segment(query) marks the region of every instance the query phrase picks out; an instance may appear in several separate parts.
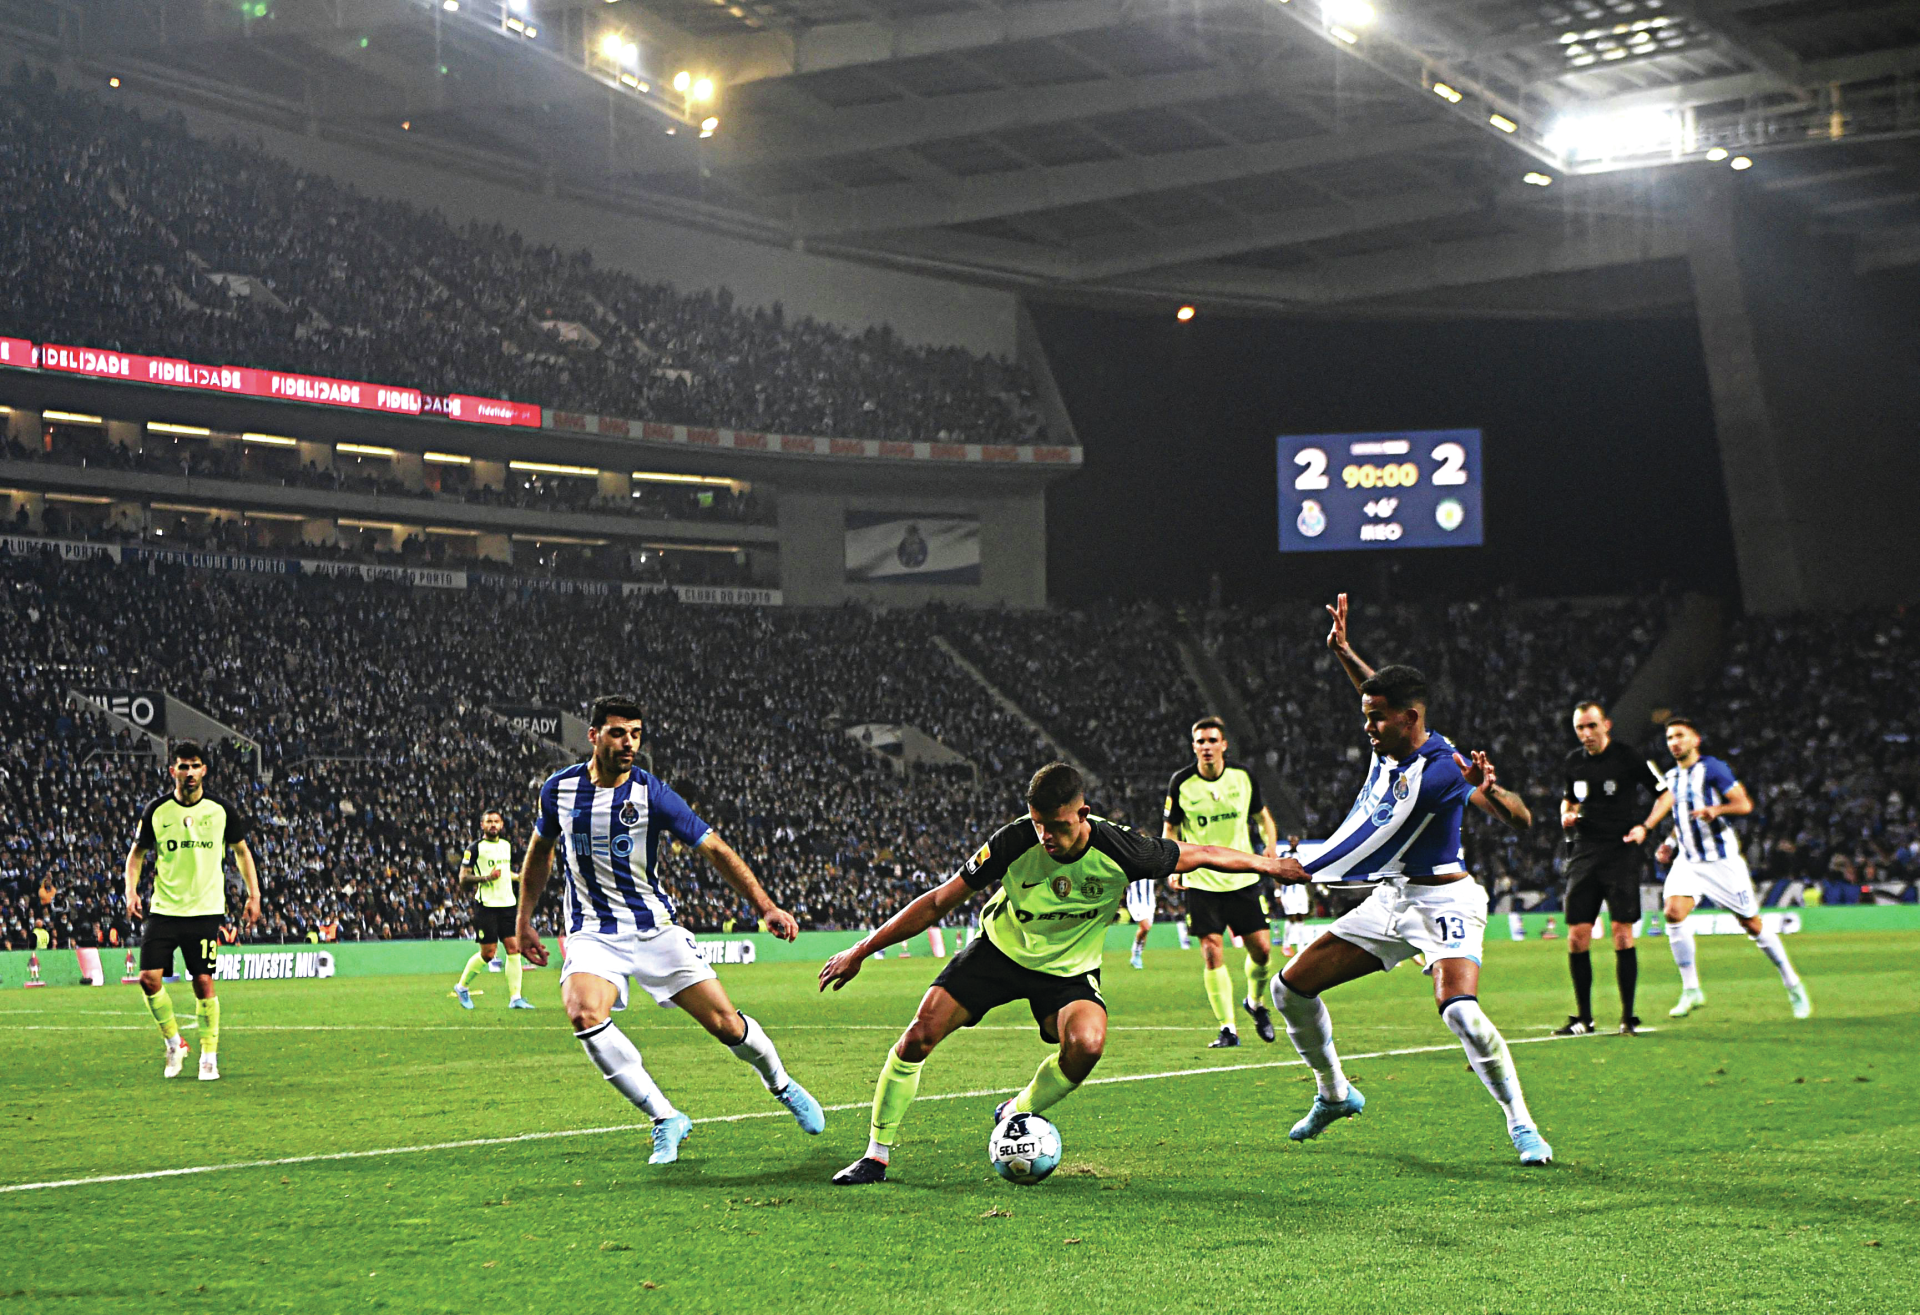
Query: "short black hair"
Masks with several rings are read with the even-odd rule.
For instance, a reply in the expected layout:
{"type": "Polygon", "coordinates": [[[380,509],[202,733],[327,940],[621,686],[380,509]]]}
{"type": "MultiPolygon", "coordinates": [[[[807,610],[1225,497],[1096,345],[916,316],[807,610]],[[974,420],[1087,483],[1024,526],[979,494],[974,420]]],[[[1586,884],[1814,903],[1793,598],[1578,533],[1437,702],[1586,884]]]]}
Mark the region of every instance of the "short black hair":
{"type": "Polygon", "coordinates": [[[1055,761],[1044,766],[1033,774],[1024,796],[1032,808],[1043,813],[1050,813],[1084,796],[1084,780],[1080,772],[1067,762],[1055,761]]]}
{"type": "Polygon", "coordinates": [[[1360,685],[1362,696],[1371,695],[1385,698],[1393,709],[1403,710],[1417,706],[1424,707],[1428,703],[1429,689],[1427,679],[1422,672],[1408,665],[1388,665],[1377,670],[1360,685]]]}
{"type": "Polygon", "coordinates": [[[1190,733],[1196,735],[1203,729],[1211,728],[1219,730],[1223,739],[1227,738],[1227,726],[1219,716],[1209,715],[1198,720],[1192,725],[1190,733]]]}
{"type": "Polygon", "coordinates": [[[504,822],[505,819],[503,810],[499,808],[491,807],[482,810],[482,820],[488,816],[500,816],[504,822]]]}
{"type": "Polygon", "coordinates": [[[591,705],[589,721],[592,728],[597,729],[603,726],[609,717],[619,717],[629,720],[644,720],[643,710],[639,702],[634,696],[626,694],[606,694],[596,698],[591,705]]]}
{"type": "Polygon", "coordinates": [[[1669,729],[1675,726],[1683,726],[1694,731],[1697,736],[1701,736],[1701,730],[1693,718],[1683,715],[1675,715],[1667,718],[1663,724],[1663,729],[1669,729]]]}
{"type": "Polygon", "coordinates": [[[1579,712],[1591,708],[1603,719],[1607,719],[1608,715],[1606,708],[1597,700],[1589,698],[1581,700],[1575,704],[1572,711],[1576,716],[1579,712]]]}
{"type": "Polygon", "coordinates": [[[182,740],[175,743],[171,751],[170,763],[178,763],[184,761],[195,761],[208,765],[208,759],[201,745],[192,741],[182,740]]]}

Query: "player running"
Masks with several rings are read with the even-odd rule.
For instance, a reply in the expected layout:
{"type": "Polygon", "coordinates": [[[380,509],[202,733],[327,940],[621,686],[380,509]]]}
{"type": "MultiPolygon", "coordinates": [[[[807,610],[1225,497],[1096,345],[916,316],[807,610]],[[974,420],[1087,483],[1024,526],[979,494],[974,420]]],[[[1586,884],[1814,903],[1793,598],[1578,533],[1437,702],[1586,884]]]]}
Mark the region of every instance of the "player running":
{"type": "Polygon", "coordinates": [[[876,1085],[867,1152],[831,1179],[838,1186],[883,1182],[902,1121],[916,1094],[923,1065],[933,1050],[957,1029],[974,1025],[995,1007],[1026,1000],[1044,1041],[1060,1048],[1045,1059],[1027,1087],[997,1108],[995,1122],[1010,1112],[1040,1113],[1071,1094],[1088,1077],[1103,1053],[1108,1018],[1100,987],[1101,953],[1108,925],[1129,883],[1207,867],[1219,872],[1251,872],[1298,880],[1299,865],[1222,848],[1152,838],[1090,814],[1078,770],[1057,761],[1036,771],[1027,788],[1028,817],[1003,826],[947,881],[917,898],[863,940],[829,960],[819,974],[820,989],[840,989],[855,977],[868,957],[920,933],[981,890],[1000,885],[980,915],[985,935],[975,938],[943,968],[924,996],[915,1018],[889,1052],[876,1085]]]}
{"type": "Polygon", "coordinates": [[[1701,736],[1691,719],[1676,716],[1665,723],[1667,745],[1676,765],[1662,778],[1663,789],[1646,820],[1626,833],[1625,841],[1637,845],[1671,813],[1675,831],[1661,847],[1660,862],[1672,862],[1663,890],[1668,942],[1682,981],[1682,995],[1668,1015],[1682,1018],[1707,1001],[1699,986],[1694,931],[1687,919],[1702,896],[1732,913],[1749,937],[1777,968],[1796,1020],[1810,1017],[1811,1007],[1806,988],[1793,967],[1777,932],[1766,930],[1759,917],[1760,905],[1736,835],[1724,818],[1751,814],[1755,805],[1724,761],[1700,753],[1701,736]]]}
{"type": "Polygon", "coordinates": [[[1471,1066],[1505,1112],[1509,1134],[1524,1166],[1549,1164],[1553,1153],[1534,1125],[1504,1040],[1476,999],[1489,897],[1465,869],[1460,827],[1468,801],[1519,831],[1532,823],[1525,801],[1496,784],[1493,766],[1480,751],[1468,762],[1426,725],[1427,681],[1417,670],[1401,665],[1372,670],[1359,658],[1347,641],[1347,595],[1328,610],[1334,620],[1327,641],[1358,692],[1373,758],[1356,804],[1329,840],[1303,863],[1316,880],[1378,881],[1372,896],[1338,920],[1275,978],[1271,991],[1297,1050],[1313,1071],[1318,1089],[1311,1110],[1288,1133],[1295,1142],[1315,1138],[1335,1121],[1362,1113],[1366,1098],[1345,1079],[1333,1043],[1329,1013],[1320,997],[1326,990],[1421,955],[1443,1020],[1461,1041],[1471,1066]]]}
{"type": "Polygon", "coordinates": [[[694,935],[673,923],[674,907],[656,870],[659,845],[669,835],[701,854],[729,886],[750,903],[772,934],[790,942],[797,936],[797,922],[770,899],[744,860],[665,783],[632,765],[643,732],[641,706],[629,696],[611,695],[595,699],[590,712],[591,760],[554,773],[540,790],[538,819],[522,866],[516,935],[523,954],[538,968],[550,958],[532,923],[557,849],[563,873],[564,960],[561,975],[562,1003],[587,1054],[617,1091],[652,1119],[652,1164],[672,1163],[693,1124],[665,1096],[647,1071],[637,1048],[610,1019],[627,1005],[630,980],[636,980],[659,1006],[677,1005],[758,1073],[767,1089],[809,1135],[822,1132],[825,1118],[817,1101],[787,1074],[773,1044],[757,1022],[736,1010],[710,966],[696,953],[694,935]]]}
{"type": "Polygon", "coordinates": [[[465,851],[459,873],[460,886],[472,889],[477,902],[474,917],[479,950],[470,958],[454,988],[459,1003],[469,1011],[474,1007],[468,983],[493,962],[498,944],[506,946],[505,971],[510,992],[509,1009],[531,1010],[535,1007],[522,996],[523,963],[516,931],[518,899],[514,887],[510,843],[504,838],[505,822],[502,812],[490,809],[482,816],[482,838],[465,851]]]}
{"type": "Polygon", "coordinates": [[[1567,864],[1564,903],[1568,933],[1569,967],[1575,994],[1576,1012],[1555,1035],[1583,1035],[1593,1033],[1591,941],[1594,925],[1603,902],[1611,917],[1616,981],[1621,1003],[1620,1034],[1633,1035],[1640,1022],[1634,1011],[1637,982],[1637,951],[1634,945],[1634,926],[1641,916],[1641,878],[1645,859],[1640,845],[1627,842],[1622,832],[1642,810],[1641,791],[1659,792],[1662,780],[1634,750],[1611,740],[1612,723],[1599,703],[1587,700],[1574,707],[1572,726],[1581,746],[1566,758],[1560,820],[1573,845],[1567,864]]]}
{"type": "MultiPolygon", "coordinates": [[[[1223,934],[1229,931],[1244,941],[1246,989],[1239,1006],[1251,1016],[1260,1039],[1272,1043],[1276,1034],[1266,1002],[1268,984],[1274,972],[1268,916],[1261,899],[1259,873],[1197,870],[1168,884],[1187,893],[1190,930],[1200,941],[1203,958],[1203,986],[1220,1031],[1208,1048],[1239,1046],[1230,971],[1226,968],[1223,934]]],[[[1195,760],[1172,776],[1165,804],[1163,838],[1225,847],[1238,851],[1252,851],[1251,824],[1257,820],[1267,856],[1278,856],[1277,827],[1250,770],[1226,759],[1227,740],[1224,721],[1211,715],[1192,724],[1191,745],[1195,760]]]]}
{"type": "Polygon", "coordinates": [[[1145,878],[1128,883],[1125,898],[1126,915],[1137,927],[1130,954],[1130,966],[1137,970],[1144,968],[1143,953],[1155,919],[1158,887],[1158,883],[1145,878]]]}
{"type": "Polygon", "coordinates": [[[241,919],[250,927],[261,920],[261,893],[256,867],[246,840],[250,827],[244,815],[228,801],[205,792],[206,757],[199,745],[184,741],[174,745],[170,769],[175,788],[146,807],[124,868],[127,917],[134,921],[144,916],[139,890],[146,854],[155,855],[153,892],[141,938],[139,984],[166,1044],[164,1078],[179,1075],[187,1052],[164,981],[178,948],[195,996],[200,1052],[198,1076],[201,1081],[219,1080],[217,1057],[221,1012],[213,977],[220,929],[226,915],[223,857],[230,850],[248,891],[241,919]]]}

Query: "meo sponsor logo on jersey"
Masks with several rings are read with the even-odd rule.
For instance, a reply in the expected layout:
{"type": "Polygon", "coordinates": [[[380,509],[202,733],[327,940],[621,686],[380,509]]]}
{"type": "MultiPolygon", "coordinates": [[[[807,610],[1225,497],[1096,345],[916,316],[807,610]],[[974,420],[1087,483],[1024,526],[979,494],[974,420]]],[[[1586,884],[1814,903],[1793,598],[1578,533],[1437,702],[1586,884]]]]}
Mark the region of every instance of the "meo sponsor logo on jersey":
{"type": "Polygon", "coordinates": [[[628,857],[633,851],[633,837],[623,834],[612,836],[589,836],[576,834],[572,838],[572,847],[575,853],[583,858],[598,857],[628,857]]]}

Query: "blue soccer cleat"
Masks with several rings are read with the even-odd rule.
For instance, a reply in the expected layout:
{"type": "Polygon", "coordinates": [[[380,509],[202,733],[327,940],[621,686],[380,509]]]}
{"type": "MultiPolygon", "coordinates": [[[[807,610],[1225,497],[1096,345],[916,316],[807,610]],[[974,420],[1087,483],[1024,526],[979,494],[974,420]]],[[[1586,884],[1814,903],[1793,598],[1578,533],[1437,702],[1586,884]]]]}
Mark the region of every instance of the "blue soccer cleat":
{"type": "Polygon", "coordinates": [[[818,1102],[797,1082],[790,1079],[786,1086],[773,1094],[776,1100],[791,1112],[802,1131],[810,1135],[817,1135],[825,1129],[824,1112],[818,1102]]]}
{"type": "Polygon", "coordinates": [[[520,996],[514,996],[508,1001],[508,1009],[527,1010],[531,1010],[536,1008],[533,1004],[520,996]]]}
{"type": "Polygon", "coordinates": [[[672,1116],[654,1121],[652,1127],[653,1152],[649,1160],[649,1164],[667,1164],[677,1160],[680,1143],[692,1132],[692,1123],[689,1117],[682,1113],[677,1113],[672,1116]]]}
{"type": "Polygon", "coordinates": [[[1528,1125],[1510,1130],[1510,1135],[1514,1145],[1520,1154],[1520,1161],[1523,1166],[1542,1166],[1551,1164],[1553,1157],[1552,1148],[1535,1129],[1528,1125]]]}
{"type": "Polygon", "coordinates": [[[469,989],[464,985],[456,985],[454,993],[462,1007],[468,1010],[473,1010],[474,1004],[469,989]]]}
{"type": "Polygon", "coordinates": [[[1292,1127],[1288,1135],[1291,1140],[1303,1141],[1315,1138],[1337,1121],[1359,1115],[1364,1109],[1366,1100],[1356,1087],[1350,1084],[1348,1094],[1342,1101],[1330,1101],[1317,1093],[1309,1113],[1292,1127]]]}
{"type": "Polygon", "coordinates": [[[1135,969],[1143,969],[1143,953],[1141,945],[1136,942],[1133,947],[1130,956],[1131,967],[1135,969]]]}
{"type": "Polygon", "coordinates": [[[1015,1112],[1014,1107],[1016,1097],[1009,1097],[996,1106],[993,1117],[994,1126],[996,1127],[1008,1117],[1015,1112]]]}

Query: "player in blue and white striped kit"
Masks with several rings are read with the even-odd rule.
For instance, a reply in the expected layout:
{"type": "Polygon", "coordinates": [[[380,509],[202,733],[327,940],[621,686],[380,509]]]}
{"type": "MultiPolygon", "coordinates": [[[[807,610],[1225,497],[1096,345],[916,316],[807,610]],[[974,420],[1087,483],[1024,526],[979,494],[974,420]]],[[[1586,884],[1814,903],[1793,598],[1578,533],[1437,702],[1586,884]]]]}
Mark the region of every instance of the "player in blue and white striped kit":
{"type": "Polygon", "coordinates": [[[1736,834],[1724,818],[1751,814],[1754,802],[1723,760],[1700,754],[1701,738],[1692,720],[1676,716],[1665,723],[1667,745],[1676,765],[1662,777],[1662,792],[1645,822],[1629,831],[1624,839],[1638,845],[1671,813],[1675,831],[1661,847],[1660,860],[1671,863],[1663,892],[1668,942],[1682,980],[1682,995],[1669,1016],[1683,1017],[1707,1002],[1698,979],[1694,932],[1687,919],[1702,896],[1731,913],[1779,972],[1794,1018],[1810,1017],[1810,999],[1777,933],[1765,929],[1759,916],[1760,905],[1736,834]]]}
{"type": "Polygon", "coordinates": [[[710,966],[697,954],[693,934],[674,924],[674,907],[657,872],[658,850],[668,835],[697,852],[752,906],[773,934],[791,942],[797,936],[797,922],[769,898],[744,860],[665,783],[632,765],[642,735],[642,708],[629,696],[597,698],[590,713],[591,760],[553,774],[541,788],[535,832],[522,867],[517,939],[527,960],[540,967],[550,958],[531,922],[557,851],[561,857],[565,938],[561,981],[564,1007],[587,1054],[617,1090],[652,1119],[653,1164],[673,1162],[692,1122],[667,1099],[644,1066],[639,1051],[610,1018],[627,1004],[630,980],[636,980],[661,1007],[679,1006],[759,1074],[767,1088],[809,1135],[823,1131],[824,1115],[816,1100],[788,1076],[772,1043],[756,1021],[735,1009],[710,966]]]}
{"type": "Polygon", "coordinates": [[[1469,801],[1518,831],[1532,822],[1523,799],[1497,785],[1493,767],[1483,752],[1463,759],[1446,739],[1426,726],[1427,684],[1422,674],[1408,666],[1367,667],[1347,642],[1347,597],[1343,593],[1329,610],[1334,620],[1327,642],[1357,690],[1374,757],[1353,809],[1324,845],[1302,848],[1304,868],[1314,881],[1378,882],[1371,898],[1341,918],[1272,980],[1271,993],[1296,1048],[1315,1074],[1318,1089],[1311,1111],[1289,1131],[1296,1142],[1316,1137],[1335,1121],[1361,1113],[1366,1099],[1345,1077],[1332,1041],[1330,1015],[1320,997],[1326,990],[1421,955],[1443,1020],[1462,1042],[1471,1066],[1504,1111],[1509,1133],[1524,1165],[1548,1165],[1553,1156],[1528,1110],[1506,1043],[1479,1005],[1477,992],[1488,903],[1486,890],[1466,872],[1461,835],[1462,816],[1469,801]]]}

